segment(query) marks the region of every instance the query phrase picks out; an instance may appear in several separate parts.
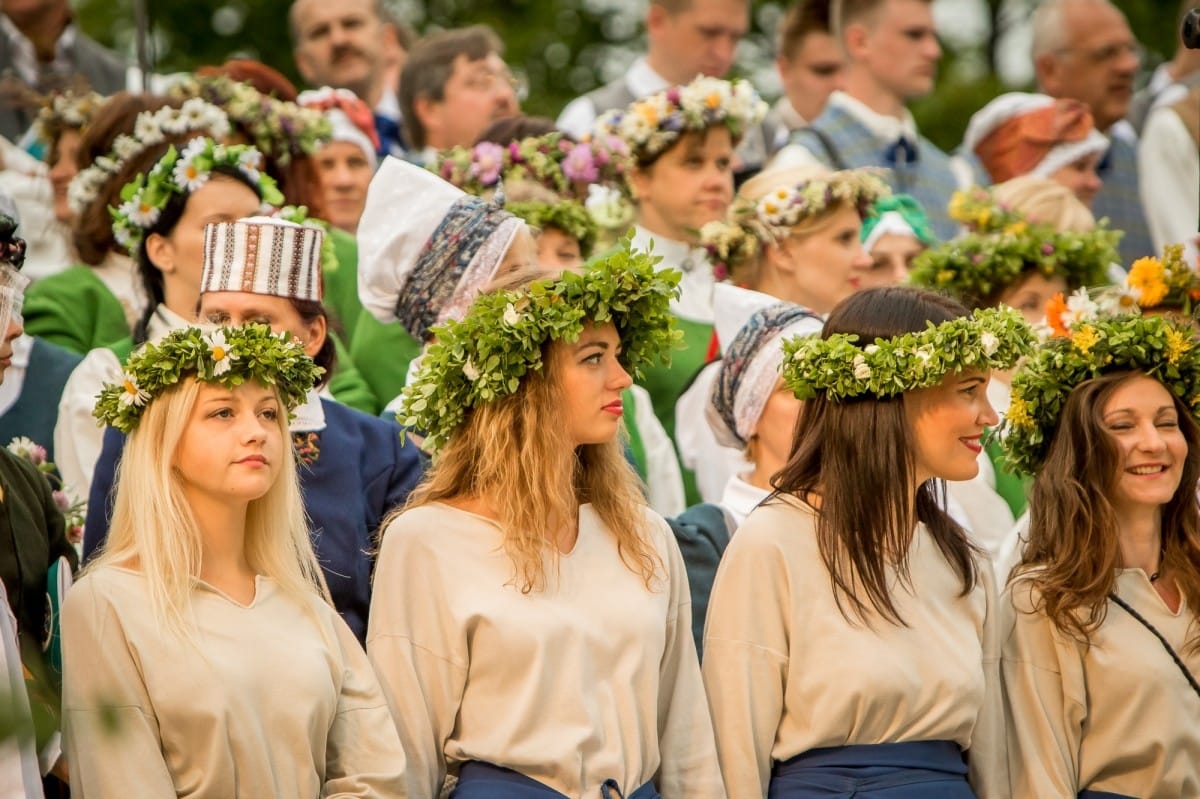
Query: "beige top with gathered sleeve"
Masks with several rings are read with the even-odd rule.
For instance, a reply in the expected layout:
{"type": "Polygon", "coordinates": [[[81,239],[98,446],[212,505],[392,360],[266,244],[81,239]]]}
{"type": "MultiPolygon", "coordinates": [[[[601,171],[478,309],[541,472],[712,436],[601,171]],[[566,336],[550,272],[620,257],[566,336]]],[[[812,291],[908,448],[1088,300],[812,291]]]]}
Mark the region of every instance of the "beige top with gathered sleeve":
{"type": "Polygon", "coordinates": [[[492,520],[436,502],[405,511],[386,527],[376,568],[368,634],[368,651],[389,701],[409,763],[409,796],[436,796],[446,773],[455,773],[463,762],[477,760],[512,769],[571,797],[599,799],[602,781],[615,778],[626,795],[652,778],[664,799],[705,799],[723,796],[709,716],[691,631],[690,596],[681,555],[665,521],[647,511],[650,540],[666,571],[650,587],[622,561],[614,537],[589,504],[580,507],[577,542],[571,552],[547,563],[547,586],[523,593],[514,579],[513,563],[504,550],[501,530],[492,520]]]}
{"type": "Polygon", "coordinates": [[[724,555],[717,574],[707,616],[703,670],[727,792],[732,797],[765,797],[773,764],[816,748],[914,741],[950,740],[969,752],[970,780],[980,798],[1001,799],[1007,795],[992,582],[989,566],[980,563],[978,583],[963,597],[962,583],[923,524],[917,526],[908,556],[910,580],[907,586],[894,576],[892,594],[906,627],[873,618],[871,627],[846,620],[835,601],[829,575],[817,548],[815,511],[792,496],[782,496],[756,508],[739,528],[724,555]]]}
{"type": "Polygon", "coordinates": [[[253,601],[245,606],[200,581],[189,598],[196,625],[190,642],[164,629],[152,611],[144,578],[139,572],[108,566],[87,571],[66,596],[62,622],[64,662],[64,747],[69,764],[71,793],[89,799],[180,796],[201,799],[261,799],[265,797],[403,797],[404,757],[382,693],[365,654],[343,619],[315,594],[303,604],[284,593],[272,579],[259,576],[253,601]]]}
{"type": "MultiPolygon", "coordinates": [[[[1089,789],[1149,799],[1175,799],[1200,796],[1200,699],[1156,636],[1124,610],[1110,601],[1104,621],[1091,637],[1091,647],[1058,630],[1045,614],[1036,610],[1038,596],[1029,579],[1017,579],[1009,587],[1002,604],[1004,627],[1002,670],[1009,734],[1009,755],[1014,799],[1073,798],[1080,790],[1089,789]]],[[[1198,633],[1195,615],[1184,600],[1176,613],[1168,608],[1141,569],[1129,569],[1118,572],[1115,592],[1164,636],[1194,675],[1200,675],[1200,654],[1187,648],[1198,633]]]]}

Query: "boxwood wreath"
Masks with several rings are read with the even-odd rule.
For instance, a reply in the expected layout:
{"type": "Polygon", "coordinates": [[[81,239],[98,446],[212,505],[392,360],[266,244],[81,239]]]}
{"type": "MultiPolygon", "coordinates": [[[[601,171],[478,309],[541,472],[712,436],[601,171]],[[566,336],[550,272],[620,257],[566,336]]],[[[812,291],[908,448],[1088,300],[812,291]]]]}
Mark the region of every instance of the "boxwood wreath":
{"type": "Polygon", "coordinates": [[[524,288],[480,295],[462,321],[448,321],[434,328],[435,342],[427,348],[414,379],[404,389],[397,418],[404,427],[423,434],[426,449],[434,452],[446,444],[473,408],[514,394],[527,373],[544,369],[544,346],[551,341],[576,342],[586,323],[614,322],[622,346],[621,363],[635,378],[654,361],[669,363],[669,351],[682,341],[682,333],[676,329],[669,303],[678,295],[679,271],[653,269],[658,257],[630,250],[627,239],[624,246],[582,274],[567,272],[555,280],[537,281],[524,288]]]}
{"type": "Polygon", "coordinates": [[[275,387],[289,412],[302,404],[324,370],[305,354],[303,347],[287,330],[275,335],[266,325],[252,324],[240,327],[223,327],[204,330],[194,327],[175,330],[157,343],[147,343],[132,354],[126,362],[122,382],[106,384],[100,393],[93,414],[99,421],[128,434],[135,429],[147,405],[162,393],[188,376],[194,376],[198,381],[233,388],[249,381],[275,387]]]}
{"type": "Polygon", "coordinates": [[[955,319],[935,325],[930,321],[926,330],[888,338],[876,338],[872,344],[860,345],[857,334],[833,334],[826,338],[815,336],[798,336],[784,342],[783,378],[798,399],[811,399],[821,390],[834,402],[868,395],[883,398],[939,384],[946,375],[968,369],[989,370],[1010,368],[1033,348],[1034,334],[1016,309],[1004,307],[976,310],[971,316],[955,319]]]}
{"type": "Polygon", "coordinates": [[[1022,473],[1034,475],[1041,469],[1068,396],[1075,387],[1087,380],[1116,371],[1138,371],[1158,380],[1200,420],[1200,358],[1190,327],[1167,317],[1129,314],[1120,316],[1085,320],[1073,325],[1067,334],[1051,338],[1019,369],[1012,382],[1012,399],[1002,424],[1000,439],[1008,464],[1022,473]]]}

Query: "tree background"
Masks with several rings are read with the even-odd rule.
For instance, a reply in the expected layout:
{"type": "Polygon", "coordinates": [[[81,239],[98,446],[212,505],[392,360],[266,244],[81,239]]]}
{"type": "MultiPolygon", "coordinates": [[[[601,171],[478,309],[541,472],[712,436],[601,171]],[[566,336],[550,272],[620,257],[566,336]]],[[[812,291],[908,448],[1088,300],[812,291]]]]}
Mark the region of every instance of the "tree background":
{"type": "MultiPolygon", "coordinates": [[[[525,111],[552,117],[572,98],[619,75],[644,46],[640,22],[646,9],[642,0],[430,0],[386,0],[398,17],[420,32],[477,23],[490,24],[507,44],[506,60],[527,80],[530,90],[525,111]]],[[[1027,20],[1035,4],[1032,0],[971,0],[979,9],[980,25],[968,30],[953,30],[941,23],[944,51],[936,92],[913,107],[920,130],[945,149],[957,145],[970,115],[1001,91],[1028,89],[1028,66],[1019,64],[1028,48],[1027,20]]],[[[186,71],[235,56],[255,58],[279,70],[299,84],[286,25],[290,0],[171,0],[154,4],[148,0],[151,62],[158,73],[186,71]]],[[[779,93],[772,62],[774,31],[788,4],[769,0],[752,0],[752,30],[740,46],[736,72],[751,79],[770,100],[779,93]]],[[[1174,51],[1179,0],[1116,0],[1146,51],[1146,74],[1174,51]]],[[[103,43],[134,58],[136,37],[134,0],[79,0],[75,11],[81,28],[103,43]]],[[[961,7],[967,0],[935,0],[935,12],[941,21],[952,3],[961,7]]]]}

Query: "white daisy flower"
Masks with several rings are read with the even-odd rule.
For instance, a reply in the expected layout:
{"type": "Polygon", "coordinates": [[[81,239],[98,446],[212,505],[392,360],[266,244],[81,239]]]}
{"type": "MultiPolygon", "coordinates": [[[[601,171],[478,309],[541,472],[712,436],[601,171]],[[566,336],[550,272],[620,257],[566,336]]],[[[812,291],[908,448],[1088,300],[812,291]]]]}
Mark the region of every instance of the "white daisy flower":
{"type": "Polygon", "coordinates": [[[505,324],[509,326],[514,326],[521,321],[521,315],[515,308],[514,303],[508,303],[502,317],[505,324]]]}
{"type": "Polygon", "coordinates": [[[232,367],[233,361],[237,359],[237,355],[233,352],[222,331],[218,330],[205,336],[205,340],[209,347],[210,355],[214,361],[213,376],[219,376],[229,371],[232,367]]]}
{"type": "Polygon", "coordinates": [[[855,378],[859,380],[868,380],[871,376],[872,372],[870,367],[867,363],[864,355],[860,354],[854,356],[853,363],[853,373],[855,378]]]}
{"type": "Polygon", "coordinates": [[[469,359],[464,364],[463,369],[463,373],[469,381],[474,382],[480,377],[480,372],[469,359]]]}
{"type": "Polygon", "coordinates": [[[211,173],[201,169],[197,163],[197,159],[193,156],[189,157],[180,157],[176,163],[172,172],[174,183],[180,188],[189,193],[196,191],[206,183],[211,173]]]}
{"type": "Polygon", "coordinates": [[[141,152],[143,146],[133,137],[125,134],[121,134],[113,141],[113,151],[122,161],[130,159],[141,152]]]}
{"type": "Polygon", "coordinates": [[[128,406],[142,407],[150,398],[149,393],[141,389],[138,384],[135,377],[126,371],[123,376],[123,390],[119,398],[120,404],[128,406]]]}
{"type": "Polygon", "coordinates": [[[983,331],[980,336],[980,341],[984,354],[989,357],[997,351],[999,346],[999,339],[995,334],[989,331],[983,331]]]}
{"type": "Polygon", "coordinates": [[[142,192],[138,192],[129,200],[122,204],[118,210],[132,225],[142,229],[148,229],[157,222],[161,213],[160,209],[146,201],[142,192]]]}

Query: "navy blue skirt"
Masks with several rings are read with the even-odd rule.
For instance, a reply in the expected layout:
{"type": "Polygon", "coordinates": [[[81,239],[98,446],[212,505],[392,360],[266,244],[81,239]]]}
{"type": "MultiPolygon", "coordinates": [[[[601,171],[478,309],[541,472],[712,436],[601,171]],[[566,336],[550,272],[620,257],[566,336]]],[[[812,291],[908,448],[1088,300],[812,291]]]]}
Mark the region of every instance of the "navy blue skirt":
{"type": "Polygon", "coordinates": [[[1103,791],[1085,790],[1078,793],[1078,799],[1137,799],[1137,797],[1131,797],[1126,795],[1103,791]]]}
{"type": "MultiPolygon", "coordinates": [[[[564,794],[513,770],[478,761],[470,761],[461,766],[457,785],[451,794],[451,799],[567,799],[564,794]]],[[[601,787],[602,799],[662,799],[650,781],[628,794],[622,794],[615,780],[609,779],[601,787]]]]}
{"type": "Polygon", "coordinates": [[[962,751],[956,743],[949,741],[924,741],[868,745],[854,745],[814,749],[774,765],[767,799],[917,799],[977,799],[967,780],[967,766],[962,751]]]}

